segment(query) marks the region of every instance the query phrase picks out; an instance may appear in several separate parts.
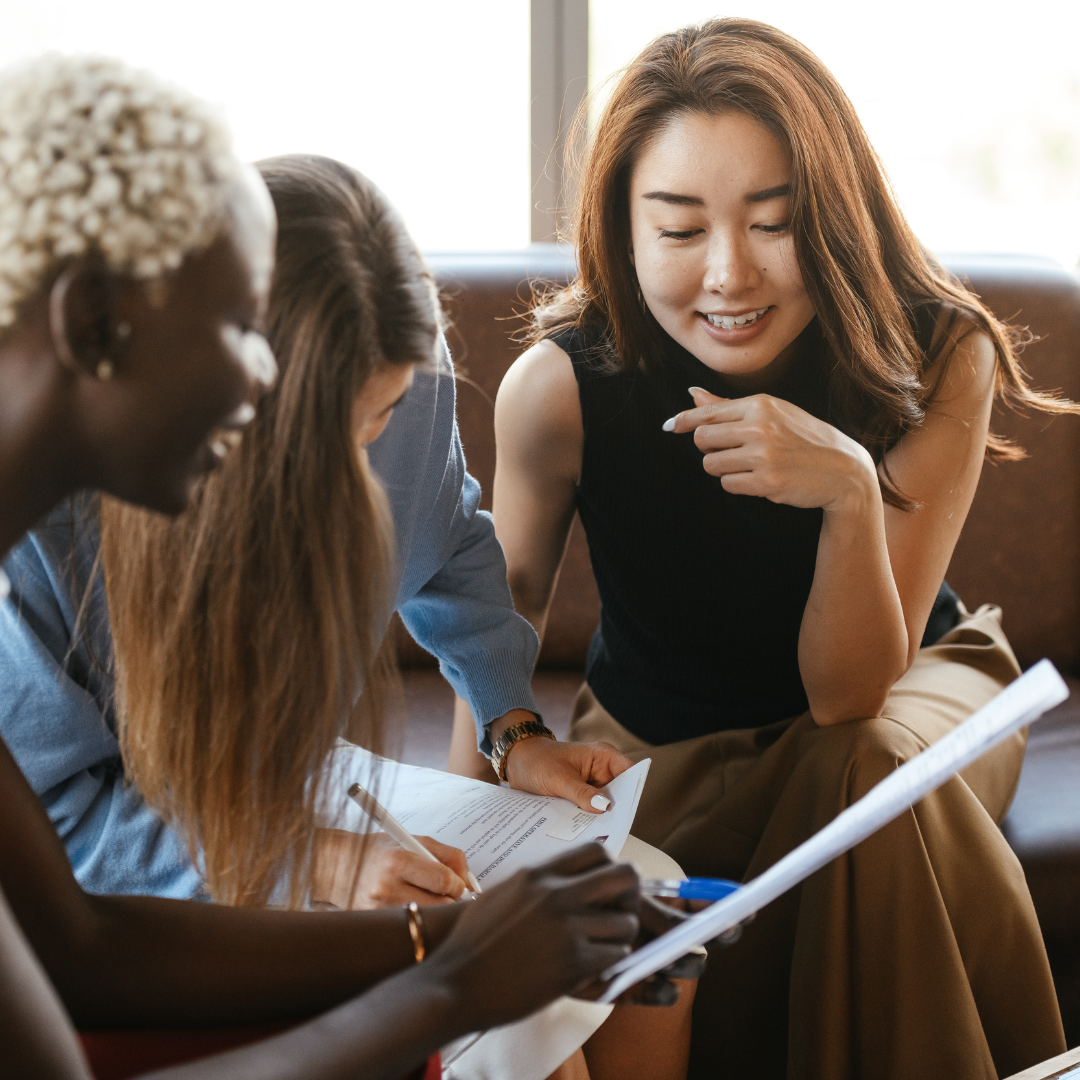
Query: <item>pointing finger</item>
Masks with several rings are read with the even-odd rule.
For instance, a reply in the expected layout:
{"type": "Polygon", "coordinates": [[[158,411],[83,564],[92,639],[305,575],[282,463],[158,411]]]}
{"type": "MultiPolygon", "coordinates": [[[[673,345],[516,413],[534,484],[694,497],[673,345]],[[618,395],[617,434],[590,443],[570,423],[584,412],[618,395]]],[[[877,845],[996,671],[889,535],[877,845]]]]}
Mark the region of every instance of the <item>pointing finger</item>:
{"type": "Polygon", "coordinates": [[[701,405],[722,402],[730,400],[730,399],[712,394],[700,387],[694,386],[688,388],[688,391],[694,400],[696,405],[701,405]]]}
{"type": "Polygon", "coordinates": [[[683,433],[691,431],[705,423],[729,423],[743,418],[744,408],[741,399],[737,400],[725,399],[706,395],[706,399],[698,403],[697,407],[676,414],[663,423],[662,430],[666,432],[683,433]]]}

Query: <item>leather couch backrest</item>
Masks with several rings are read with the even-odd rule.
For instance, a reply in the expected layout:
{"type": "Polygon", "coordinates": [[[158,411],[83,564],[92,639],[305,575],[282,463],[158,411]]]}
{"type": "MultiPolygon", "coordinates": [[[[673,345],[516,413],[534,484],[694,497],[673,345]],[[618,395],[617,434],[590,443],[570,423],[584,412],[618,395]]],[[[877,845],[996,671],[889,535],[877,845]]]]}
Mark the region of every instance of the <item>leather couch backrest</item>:
{"type": "MultiPolygon", "coordinates": [[[[947,577],[969,608],[990,601],[1003,606],[1007,632],[1024,667],[1045,655],[1067,672],[1080,675],[1080,418],[1035,415],[1024,418],[998,407],[993,428],[1023,445],[1030,455],[1022,462],[984,468],[982,480],[947,577]]],[[[503,374],[522,349],[512,338],[523,330],[532,285],[565,282],[573,269],[572,256],[553,245],[536,245],[519,253],[430,257],[451,323],[449,341],[459,374],[458,416],[469,468],[484,488],[484,508],[489,508],[494,466],[493,401],[503,374]]],[[[945,260],[950,269],[966,280],[999,317],[1027,327],[1039,340],[1026,348],[1023,359],[1038,389],[1056,389],[1080,401],[1080,283],[1054,261],[1018,256],[956,256],[945,260]]],[[[552,609],[540,665],[581,668],[598,616],[598,602],[581,525],[575,525],[552,609]]],[[[417,652],[404,651],[403,663],[418,662],[417,652]]]]}

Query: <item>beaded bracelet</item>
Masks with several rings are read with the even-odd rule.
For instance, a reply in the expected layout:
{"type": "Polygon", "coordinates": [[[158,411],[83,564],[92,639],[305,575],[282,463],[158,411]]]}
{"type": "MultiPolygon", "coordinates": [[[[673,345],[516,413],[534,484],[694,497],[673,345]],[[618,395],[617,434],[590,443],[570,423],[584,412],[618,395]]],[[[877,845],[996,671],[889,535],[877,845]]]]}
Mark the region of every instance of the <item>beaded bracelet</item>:
{"type": "Polygon", "coordinates": [[[426,948],[423,929],[423,917],[416,902],[411,902],[405,906],[406,917],[409,931],[413,946],[415,961],[418,965],[424,960],[426,953],[426,948]]]}

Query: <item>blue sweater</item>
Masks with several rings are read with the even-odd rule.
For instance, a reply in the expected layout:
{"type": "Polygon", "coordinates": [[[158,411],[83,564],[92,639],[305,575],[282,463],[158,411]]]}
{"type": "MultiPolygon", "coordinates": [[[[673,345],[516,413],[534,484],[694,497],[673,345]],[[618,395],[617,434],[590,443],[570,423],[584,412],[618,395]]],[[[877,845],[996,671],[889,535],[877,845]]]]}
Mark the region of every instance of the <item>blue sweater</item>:
{"type": "MultiPolygon", "coordinates": [[[[180,898],[203,897],[200,878],[179,838],[125,781],[105,673],[112,648],[104,587],[99,573],[84,617],[87,631],[72,642],[78,606],[97,552],[96,501],[81,496],[58,509],[15,548],[3,566],[11,582],[11,596],[0,607],[0,733],[45,806],[67,850],[79,882],[91,892],[138,893],[180,898]]],[[[504,557],[488,513],[479,510],[480,488],[467,470],[455,420],[455,384],[451,373],[421,371],[381,437],[369,449],[371,463],[385,486],[392,507],[401,571],[395,605],[412,636],[438,658],[441,672],[473,709],[480,749],[491,752],[485,726],[514,707],[538,711],[529,685],[538,644],[532,627],[512,610],[504,557]]]]}

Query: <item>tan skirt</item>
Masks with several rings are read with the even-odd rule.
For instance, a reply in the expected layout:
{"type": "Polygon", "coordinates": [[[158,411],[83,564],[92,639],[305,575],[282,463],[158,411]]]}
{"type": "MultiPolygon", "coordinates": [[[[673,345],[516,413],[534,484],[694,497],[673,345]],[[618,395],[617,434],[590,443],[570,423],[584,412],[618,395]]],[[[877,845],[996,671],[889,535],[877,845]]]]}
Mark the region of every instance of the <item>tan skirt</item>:
{"type": "MultiPolygon", "coordinates": [[[[998,828],[1015,792],[1027,737],[1023,732],[990,753],[897,820],[762,911],[731,948],[713,947],[696,997],[690,1077],[736,1079],[789,1077],[822,1080],[973,1080],[1008,1075],[1065,1050],[1060,1017],[1043,942],[1021,867],[998,828]]],[[[611,742],[635,761],[650,756],[653,762],[632,833],[675,858],[689,874],[746,880],[759,874],[903,763],[963,721],[1020,673],[995,607],[983,606],[932,647],[921,650],[912,668],[893,688],[880,717],[819,728],[808,714],[762,728],[722,732],[656,748],[630,734],[582,688],[571,726],[571,740],[611,742]]]]}

